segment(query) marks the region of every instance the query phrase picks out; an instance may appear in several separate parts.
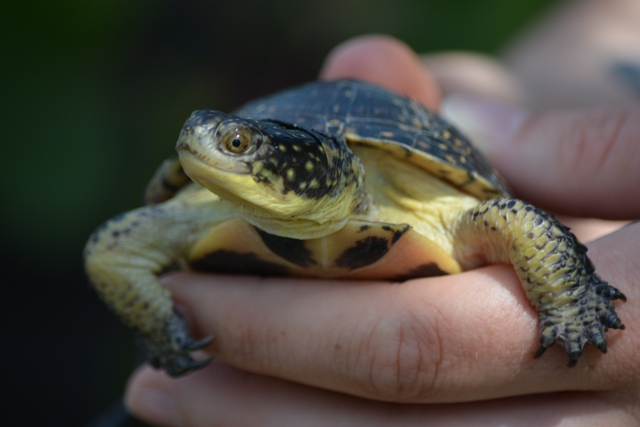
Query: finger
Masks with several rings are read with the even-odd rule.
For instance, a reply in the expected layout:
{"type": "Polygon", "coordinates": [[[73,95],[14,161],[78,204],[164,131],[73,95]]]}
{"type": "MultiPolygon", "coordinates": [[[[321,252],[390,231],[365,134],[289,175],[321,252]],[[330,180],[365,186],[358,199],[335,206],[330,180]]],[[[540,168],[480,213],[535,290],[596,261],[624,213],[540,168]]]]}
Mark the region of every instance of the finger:
{"type": "Polygon", "coordinates": [[[560,419],[565,427],[614,425],[620,427],[637,425],[630,396],[614,401],[596,393],[565,393],[522,397],[485,402],[442,405],[404,405],[369,401],[240,371],[215,362],[201,373],[176,380],[156,371],[146,368],[136,373],[128,387],[126,402],[131,412],[154,425],[192,427],[216,425],[247,427],[328,426],[399,426],[451,426],[472,425],[477,426],[516,425],[526,427],[556,424],[560,419]]]}
{"type": "Polygon", "coordinates": [[[592,218],[581,218],[558,215],[555,217],[564,225],[570,228],[571,232],[582,242],[590,242],[620,229],[629,224],[629,221],[618,221],[604,220],[592,218]]]}
{"type": "Polygon", "coordinates": [[[521,105],[524,101],[524,93],[520,83],[510,70],[496,58],[472,52],[444,52],[421,55],[420,59],[423,65],[433,74],[444,97],[455,94],[485,98],[516,105],[521,105]]]}
{"type": "MultiPolygon", "coordinates": [[[[591,346],[587,347],[576,368],[567,369],[566,356],[560,346],[554,346],[540,359],[532,359],[539,344],[537,314],[526,299],[517,278],[508,266],[494,266],[453,276],[410,281],[400,284],[376,282],[343,282],[316,280],[233,278],[233,285],[223,276],[184,274],[167,277],[165,281],[179,304],[186,304],[202,334],[215,333],[214,348],[220,360],[246,370],[372,399],[405,402],[445,402],[482,399],[562,390],[609,389],[623,385],[639,367],[634,365],[638,336],[632,327],[624,331],[612,330],[607,333],[610,352],[604,355],[591,346]]],[[[637,311],[640,292],[629,284],[640,272],[633,255],[640,250],[640,225],[633,225],[593,243],[593,259],[602,277],[627,295],[629,302],[618,306],[620,316],[627,325],[633,325],[640,316],[637,311]]]]}
{"type": "Polygon", "coordinates": [[[446,100],[443,106],[443,114],[462,129],[488,156],[496,168],[502,173],[517,195],[544,208],[570,215],[614,219],[631,219],[640,218],[640,198],[635,196],[640,175],[640,106],[615,109],[560,111],[541,113],[529,113],[506,105],[454,96],[446,100]]]}
{"type": "Polygon", "coordinates": [[[432,109],[437,109],[440,101],[439,89],[433,77],[421,64],[417,56],[407,45],[389,36],[375,35],[369,35],[352,39],[336,47],[328,56],[320,73],[320,79],[329,80],[344,78],[357,78],[381,85],[417,100],[424,105],[432,109]]]}

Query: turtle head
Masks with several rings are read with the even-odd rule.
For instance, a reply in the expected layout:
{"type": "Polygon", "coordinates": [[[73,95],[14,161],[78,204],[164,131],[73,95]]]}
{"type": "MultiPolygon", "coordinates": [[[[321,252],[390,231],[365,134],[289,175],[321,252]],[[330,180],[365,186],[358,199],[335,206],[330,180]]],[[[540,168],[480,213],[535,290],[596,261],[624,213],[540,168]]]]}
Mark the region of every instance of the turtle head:
{"type": "Polygon", "coordinates": [[[192,180],[236,205],[243,217],[256,226],[259,219],[308,220],[320,223],[345,220],[365,203],[363,168],[357,157],[351,152],[343,140],[330,137],[289,124],[266,120],[249,120],[211,110],[194,111],[181,131],[176,147],[183,167],[192,180]]]}

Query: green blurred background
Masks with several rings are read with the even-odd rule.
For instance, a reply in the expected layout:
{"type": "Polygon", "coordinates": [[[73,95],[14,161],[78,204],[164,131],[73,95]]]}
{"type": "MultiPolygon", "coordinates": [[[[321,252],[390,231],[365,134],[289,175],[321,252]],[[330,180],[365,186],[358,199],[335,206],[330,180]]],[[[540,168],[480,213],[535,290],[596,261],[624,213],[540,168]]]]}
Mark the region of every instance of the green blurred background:
{"type": "Polygon", "coordinates": [[[101,221],[140,204],[142,190],[157,165],[171,154],[182,123],[192,110],[206,108],[229,110],[250,99],[301,82],[314,79],[328,50],[349,37],[369,33],[387,33],[403,40],[418,52],[460,49],[494,53],[555,0],[340,0],[304,2],[294,0],[176,1],[161,0],[95,1],[3,1],[0,5],[0,97],[1,161],[0,258],[3,268],[0,302],[3,406],[8,409],[0,419],[1,425],[83,425],[118,398],[136,357],[130,333],[105,309],[86,283],[80,255],[86,238],[101,221]]]}

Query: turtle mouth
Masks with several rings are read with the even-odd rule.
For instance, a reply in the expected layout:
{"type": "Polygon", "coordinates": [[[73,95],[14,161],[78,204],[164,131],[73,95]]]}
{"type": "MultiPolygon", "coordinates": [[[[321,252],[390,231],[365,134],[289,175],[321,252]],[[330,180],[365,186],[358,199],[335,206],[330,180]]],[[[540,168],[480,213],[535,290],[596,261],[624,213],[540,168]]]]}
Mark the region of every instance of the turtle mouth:
{"type": "Polygon", "coordinates": [[[179,160],[186,174],[196,181],[203,180],[218,185],[228,181],[228,176],[245,176],[250,174],[251,170],[250,166],[242,163],[233,162],[231,165],[227,165],[215,158],[208,157],[201,154],[187,146],[178,150],[179,160]]]}

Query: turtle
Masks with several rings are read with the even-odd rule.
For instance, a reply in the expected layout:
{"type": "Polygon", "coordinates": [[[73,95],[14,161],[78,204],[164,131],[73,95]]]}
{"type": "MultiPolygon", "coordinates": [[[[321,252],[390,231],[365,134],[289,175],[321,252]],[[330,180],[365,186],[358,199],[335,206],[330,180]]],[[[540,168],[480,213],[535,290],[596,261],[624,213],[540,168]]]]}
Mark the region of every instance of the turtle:
{"type": "Polygon", "coordinates": [[[612,305],[615,300],[627,301],[624,295],[595,273],[595,267],[586,254],[587,248],[552,215],[512,195],[506,183],[480,152],[456,128],[412,99],[365,81],[348,79],[310,83],[250,102],[230,114],[213,110],[195,110],[183,125],[176,144],[178,156],[163,163],[146,189],[146,206],[114,217],[94,231],[84,250],[86,271],[95,289],[117,316],[132,328],[151,365],[177,377],[206,365],[213,356],[197,361],[190,353],[210,344],[212,337],[196,340],[172,305],[171,294],[158,282],[158,276],[171,268],[184,268],[207,272],[354,279],[376,279],[401,282],[416,278],[457,273],[497,262],[513,265],[527,297],[539,314],[540,346],[536,358],[556,342],[564,347],[571,367],[575,366],[587,342],[606,353],[605,330],[625,328],[612,305]]]}

